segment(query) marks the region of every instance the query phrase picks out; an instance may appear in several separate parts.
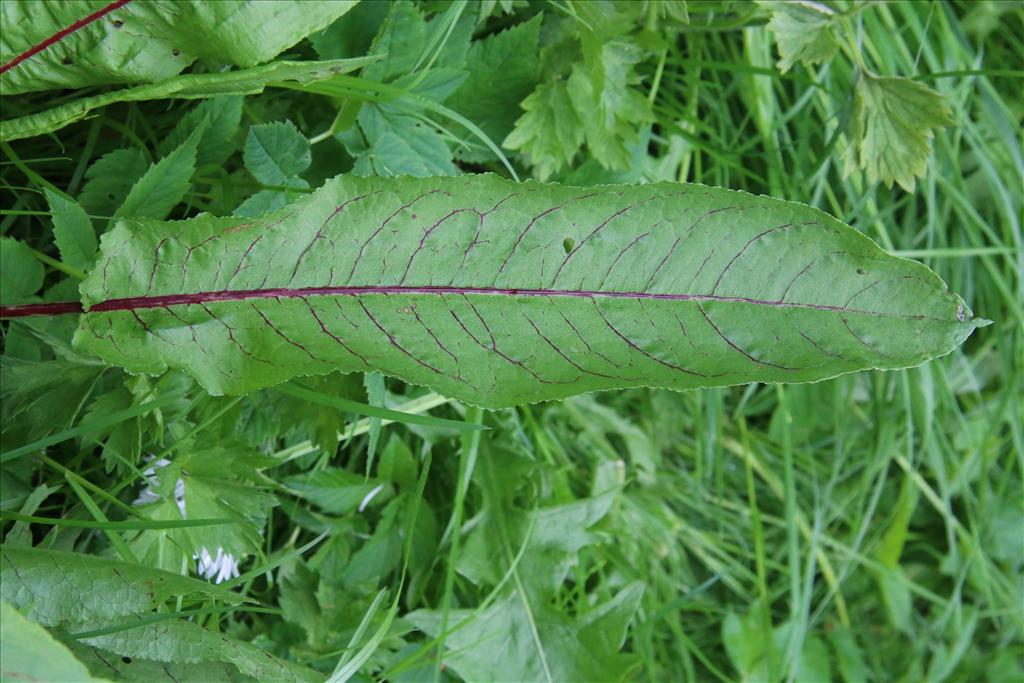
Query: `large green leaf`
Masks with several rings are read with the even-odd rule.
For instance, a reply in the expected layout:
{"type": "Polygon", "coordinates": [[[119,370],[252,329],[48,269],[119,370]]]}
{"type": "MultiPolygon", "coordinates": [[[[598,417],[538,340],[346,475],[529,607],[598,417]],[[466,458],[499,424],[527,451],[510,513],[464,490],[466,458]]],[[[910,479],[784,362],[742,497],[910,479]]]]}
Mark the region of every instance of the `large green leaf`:
{"type": "MultiPolygon", "coordinates": [[[[582,617],[574,619],[546,604],[529,605],[519,596],[509,595],[482,611],[463,609],[450,610],[448,621],[453,626],[468,621],[468,625],[447,638],[445,662],[465,680],[492,683],[507,681],[538,681],[552,683],[559,681],[584,681],[593,682],[631,680],[629,673],[637,668],[637,655],[621,652],[629,622],[637,610],[645,588],[639,581],[629,584],[610,600],[589,609],[582,617]]],[[[436,611],[418,611],[405,616],[408,620],[432,637],[441,635],[442,616],[436,611]]]]}
{"type": "Polygon", "coordinates": [[[341,60],[301,62],[280,61],[248,69],[205,74],[187,74],[156,83],[127,88],[75,100],[57,107],[17,118],[0,121],[0,143],[45,134],[59,129],[83,118],[95,109],[115,103],[173,98],[182,99],[200,99],[223,95],[255,94],[261,92],[269,83],[293,81],[300,83],[308,83],[359,68],[376,58],[369,57],[341,60]]]}
{"type": "Polygon", "coordinates": [[[301,375],[377,370],[466,401],[493,408],[631,385],[680,389],[752,382],[806,382],[866,368],[905,368],[952,351],[978,324],[963,303],[925,265],[887,255],[865,236],[820,211],[795,203],[702,186],[671,184],[582,188],[505,181],[494,176],[418,179],[342,177],[328,181],[321,190],[261,220],[202,216],[185,222],[121,221],[103,237],[101,259],[81,289],[86,310],[75,338],[78,347],[136,372],[159,373],[170,367],[185,369],[213,393],[241,393],[301,375]]]}
{"type": "Polygon", "coordinates": [[[92,677],[84,665],[63,645],[56,640],[43,628],[27,619],[5,601],[0,600],[0,640],[2,644],[3,656],[0,666],[0,681],[71,681],[84,682],[105,680],[92,677]]]}
{"type": "Polygon", "coordinates": [[[323,29],[354,6],[358,0],[276,0],[272,2],[220,0],[216,2],[151,0],[143,2],[96,0],[69,2],[61,0],[5,0],[0,6],[0,17],[5,28],[0,37],[0,88],[5,95],[59,88],[76,88],[99,84],[158,82],[174,76],[198,58],[246,67],[266,62],[314,31],[323,29]]]}
{"type": "Polygon", "coordinates": [[[976,326],[961,302],[923,265],[887,256],[864,236],[809,207],[734,192],[682,185],[580,189],[534,184],[516,185],[496,178],[392,180],[337,178],[316,194],[261,222],[203,217],[182,223],[124,222],[104,238],[102,263],[83,287],[88,313],[76,338],[79,346],[138,372],[159,372],[168,366],[185,368],[213,392],[242,392],[302,374],[377,369],[456,397],[494,407],[623,386],[654,385],[681,388],[758,381],[811,381],[866,367],[904,367],[950,351],[976,326]]]}
{"type": "Polygon", "coordinates": [[[309,682],[322,680],[322,675],[306,667],[278,658],[250,643],[232,638],[189,621],[178,619],[168,619],[133,628],[120,630],[107,634],[84,638],[83,643],[127,657],[165,663],[188,664],[202,663],[213,669],[211,675],[197,680],[222,680],[233,673],[227,666],[235,667],[243,674],[261,681],[280,681],[309,682]]]}
{"type": "Polygon", "coordinates": [[[76,642],[68,642],[71,652],[96,675],[108,676],[118,681],[137,683],[255,683],[257,679],[243,674],[233,665],[223,660],[217,664],[206,661],[195,663],[173,662],[162,662],[127,656],[113,656],[111,653],[76,642]]]}
{"type": "Polygon", "coordinates": [[[15,548],[4,546],[0,551],[0,595],[17,608],[26,610],[28,618],[45,626],[54,626],[64,623],[76,623],[96,619],[110,619],[148,612],[169,597],[193,595],[236,602],[242,599],[237,594],[196,579],[120,561],[111,560],[97,556],[29,548],[15,548]]]}

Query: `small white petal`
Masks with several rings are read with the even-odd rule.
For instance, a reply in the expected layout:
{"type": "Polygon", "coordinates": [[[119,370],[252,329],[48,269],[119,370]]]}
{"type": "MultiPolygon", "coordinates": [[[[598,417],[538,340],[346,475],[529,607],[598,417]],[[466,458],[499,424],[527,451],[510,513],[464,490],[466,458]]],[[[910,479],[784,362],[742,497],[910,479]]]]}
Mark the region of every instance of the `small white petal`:
{"type": "Polygon", "coordinates": [[[368,505],[372,500],[383,488],[384,484],[379,484],[373,489],[363,498],[358,507],[358,512],[362,512],[368,505]]]}

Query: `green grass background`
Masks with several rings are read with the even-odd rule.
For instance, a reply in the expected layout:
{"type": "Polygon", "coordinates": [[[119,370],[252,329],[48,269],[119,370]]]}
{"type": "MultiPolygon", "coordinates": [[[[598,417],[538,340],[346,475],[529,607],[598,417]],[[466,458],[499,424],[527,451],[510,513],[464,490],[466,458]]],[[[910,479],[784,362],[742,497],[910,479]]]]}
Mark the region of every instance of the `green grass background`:
{"type": "MultiPolygon", "coordinates": [[[[481,418],[492,428],[481,436],[434,442],[423,501],[438,525],[460,519],[469,529],[486,514],[513,525],[525,511],[570,503],[613,486],[619,491],[591,541],[573,557],[567,579],[550,601],[558,613],[581,616],[635,580],[646,586],[624,646],[635,656],[632,676],[649,681],[825,680],[922,681],[1014,681],[1024,677],[1024,405],[1024,243],[1022,233],[1024,21],[1020,4],[1001,14],[997,3],[880,3],[860,16],[860,48],[884,74],[913,75],[947,95],[956,124],[937,133],[928,170],[913,194],[842,176],[838,129],[850,113],[850,67],[842,62],[779,74],[771,34],[749,15],[685,30],[660,69],[646,74],[657,120],[632,169],[612,175],[589,163],[573,169],[567,178],[580,183],[665,177],[751,191],[816,205],[850,223],[888,249],[926,262],[982,317],[994,320],[948,357],[906,371],[862,373],[812,385],[738,387],[686,392],[635,390],[592,395],[479,416],[430,395],[419,406],[449,417],[481,418]],[[489,475],[497,477],[502,504],[488,490],[489,475]]],[[[340,653],[310,650],[280,605],[280,586],[255,572],[245,584],[248,594],[273,609],[271,614],[207,614],[207,622],[289,657],[331,668],[340,653]]],[[[474,550],[444,534],[426,568],[404,589],[399,616],[428,605],[479,606],[488,592],[450,570],[474,550]]],[[[86,121],[49,138],[18,142],[10,148],[36,172],[61,187],[81,181],[81,156],[94,157],[101,147],[86,121]]],[[[359,675],[433,681],[434,665],[408,673],[431,658],[415,635],[393,627],[359,675]]],[[[151,148],[175,122],[180,103],[114,107],[101,114],[101,125],[151,148]]],[[[264,563],[292,554],[325,524],[295,501],[274,512],[266,527],[264,563]]],[[[12,157],[3,161],[3,234],[32,235],[27,211],[44,210],[12,157]]],[[[278,405],[258,396],[237,405],[206,397],[195,408],[212,419],[199,425],[215,435],[223,408],[231,420],[270,421],[278,405]]],[[[279,90],[246,107],[249,123],[290,115],[308,133],[306,101],[279,90]]],[[[106,473],[94,450],[71,450],[54,458],[108,491],[128,481],[106,473]]],[[[374,590],[337,607],[347,636],[367,613],[372,634],[384,610],[369,611],[374,590]]],[[[365,467],[365,424],[333,461],[359,475],[365,467]]],[[[418,456],[426,449],[423,429],[385,425],[381,444],[397,438],[418,456]]],[[[311,464],[321,453],[293,434],[277,454],[311,464]]],[[[241,190],[224,183],[190,198],[194,207],[221,202],[241,190]]],[[[108,546],[104,534],[74,539],[75,550],[97,553],[108,546]]],[[[377,520],[353,524],[352,551],[362,547],[377,520]]],[[[78,508],[71,494],[39,511],[54,517],[78,508]]],[[[515,549],[489,558],[501,576],[515,557],[515,549]]],[[[394,587],[399,568],[390,566],[373,580],[394,587]]],[[[481,644],[480,658],[495,657],[505,643],[481,644]]],[[[314,165],[320,168],[333,152],[317,144],[314,165]]],[[[61,470],[52,466],[38,475],[56,480],[61,470]]]]}

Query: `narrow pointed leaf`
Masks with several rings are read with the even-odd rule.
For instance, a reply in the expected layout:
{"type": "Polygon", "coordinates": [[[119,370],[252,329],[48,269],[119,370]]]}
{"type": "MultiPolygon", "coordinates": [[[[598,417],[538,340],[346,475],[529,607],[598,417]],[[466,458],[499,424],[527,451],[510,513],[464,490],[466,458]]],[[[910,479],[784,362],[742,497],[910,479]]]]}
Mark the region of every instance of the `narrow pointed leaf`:
{"type": "Polygon", "coordinates": [[[246,95],[260,93],[269,83],[308,83],[353,70],[375,60],[375,56],[341,60],[301,62],[279,61],[247,69],[214,73],[181,75],[161,82],[121,89],[75,100],[63,105],[17,118],[0,121],[0,143],[35,136],[55,131],[83,118],[95,109],[119,102],[165,99],[200,99],[223,95],[246,95]]]}
{"type": "Polygon", "coordinates": [[[170,78],[199,58],[246,67],[266,62],[314,31],[321,30],[356,4],[356,0],[279,0],[264,2],[186,0],[173,3],[124,0],[92,0],[69,2],[62,0],[14,0],[0,4],[0,17],[5,28],[0,36],[0,86],[5,95],[59,88],[76,88],[101,84],[155,82],[170,78]]]}
{"type": "Polygon", "coordinates": [[[674,184],[580,188],[506,181],[493,176],[389,179],[341,176],[306,198],[261,219],[199,217],[185,222],[121,221],[103,237],[100,263],[82,286],[84,313],[75,339],[77,345],[133,372],[158,373],[172,366],[192,374],[212,393],[241,393],[301,375],[375,370],[487,408],[623,387],[655,386],[679,389],[753,382],[806,382],[861,369],[908,367],[950,352],[978,325],[962,302],[925,265],[884,254],[871,240],[828,215],[804,205],[702,186],[674,184]]]}

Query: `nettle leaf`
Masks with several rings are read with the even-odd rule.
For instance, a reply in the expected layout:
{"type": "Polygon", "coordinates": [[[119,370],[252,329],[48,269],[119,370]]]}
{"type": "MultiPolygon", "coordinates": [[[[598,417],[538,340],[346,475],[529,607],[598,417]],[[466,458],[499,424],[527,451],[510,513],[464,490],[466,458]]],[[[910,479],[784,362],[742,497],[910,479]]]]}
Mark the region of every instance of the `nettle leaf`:
{"type": "Polygon", "coordinates": [[[469,402],[495,408],[620,387],[657,386],[678,389],[754,382],[807,382],[861,369],[908,367],[950,352],[980,324],[932,271],[919,263],[887,255],[871,240],[832,217],[805,205],[702,186],[670,183],[586,188],[513,182],[485,175],[458,178],[392,179],[341,176],[283,210],[259,220],[202,216],[184,222],[121,221],[101,239],[101,259],[81,288],[85,311],[75,336],[77,347],[137,373],[159,374],[170,367],[187,371],[212,393],[241,393],[303,375],[376,370],[469,402]]]}
{"type": "Polygon", "coordinates": [[[385,82],[408,91],[412,97],[402,97],[390,102],[367,102],[360,109],[356,119],[358,124],[340,137],[347,150],[355,159],[354,172],[363,175],[393,176],[404,175],[423,177],[433,175],[452,175],[456,173],[446,135],[427,115],[425,100],[436,103],[443,102],[462,85],[467,75],[463,69],[472,31],[472,22],[466,12],[450,29],[441,23],[448,13],[441,14],[428,23],[411,2],[402,1],[391,4],[387,18],[374,38],[372,52],[381,56],[380,60],[367,66],[362,74],[369,80],[385,82]],[[440,38],[443,31],[446,37],[439,48],[432,41],[432,37],[440,38]],[[431,54],[429,71],[421,61],[426,54],[431,54]]]}
{"type": "Polygon", "coordinates": [[[162,99],[200,99],[224,95],[248,95],[261,93],[268,84],[282,82],[309,83],[352,70],[374,61],[375,56],[354,59],[327,61],[295,62],[280,61],[248,69],[213,73],[180,75],[154,84],[132,87],[74,100],[61,106],[17,118],[0,121],[0,143],[49,133],[84,118],[93,110],[113,103],[162,99]]]}
{"type": "Polygon", "coordinates": [[[165,218],[176,205],[181,202],[191,186],[191,178],[194,172],[198,145],[205,127],[205,122],[189,135],[187,139],[171,153],[149,168],[131,189],[124,201],[115,213],[115,217],[144,217],[160,219],[165,218]]]}
{"type": "MultiPolygon", "coordinates": [[[[493,140],[502,141],[512,131],[518,116],[518,106],[536,87],[539,76],[538,43],[542,16],[538,15],[531,20],[472,44],[467,59],[468,77],[447,102],[450,107],[474,122],[493,140]],[[501,78],[495,78],[495,74],[501,74],[501,78]]],[[[475,146],[468,150],[459,147],[456,152],[457,156],[471,162],[480,162],[495,159],[494,154],[484,146],[475,146]]]]}
{"type": "Polygon", "coordinates": [[[258,181],[270,185],[282,185],[308,168],[311,162],[311,153],[309,141],[302,135],[291,121],[284,121],[252,126],[249,130],[243,153],[246,167],[258,181]]]}
{"type": "Polygon", "coordinates": [[[149,612],[170,597],[191,595],[237,602],[242,598],[236,594],[196,579],[98,556],[30,548],[14,548],[2,547],[0,554],[0,595],[34,621],[44,626],[55,626],[65,623],[78,623],[94,619],[114,619],[149,612]]]}
{"type": "Polygon", "coordinates": [[[189,136],[205,122],[205,126],[196,153],[196,165],[221,165],[236,148],[235,137],[239,129],[244,98],[241,96],[225,95],[211,98],[200,103],[191,109],[181,118],[171,134],[162,140],[158,148],[160,156],[166,156],[186,141],[189,136]]]}
{"type": "Polygon", "coordinates": [[[85,270],[92,266],[98,246],[96,234],[88,215],[78,203],[69,200],[44,187],[44,193],[49,205],[53,222],[54,240],[64,263],[74,268],[85,270]]]}
{"type": "Polygon", "coordinates": [[[385,104],[364,106],[358,116],[360,127],[367,143],[361,152],[350,144],[349,151],[357,151],[354,171],[360,175],[428,177],[438,175],[456,175],[456,169],[452,161],[452,153],[445,140],[428,119],[412,110],[385,104]]]}
{"type": "Polygon", "coordinates": [[[102,0],[69,3],[58,0],[35,2],[4,2],[0,8],[0,17],[6,29],[0,39],[0,86],[5,94],[119,83],[158,82],[174,76],[198,58],[246,67],[266,62],[311,33],[327,26],[357,3],[353,0],[280,0],[276,2],[245,2],[238,0],[133,3],[102,0]]]}
{"type": "Polygon", "coordinates": [[[124,201],[131,189],[146,172],[148,164],[145,154],[138,148],[114,150],[102,156],[90,165],[85,174],[86,182],[78,198],[81,205],[86,212],[95,216],[110,217],[124,201]]]}
{"type": "Polygon", "coordinates": [[[30,299],[42,286],[45,274],[43,266],[34,256],[31,249],[24,243],[10,237],[2,236],[0,240],[0,301],[5,305],[17,303],[30,299]]]}
{"type": "MultiPolygon", "coordinates": [[[[310,167],[312,156],[309,142],[290,121],[253,125],[249,130],[244,149],[244,160],[246,168],[261,183],[297,189],[308,189],[308,182],[297,175],[310,167]]],[[[256,218],[285,206],[296,197],[297,193],[279,189],[264,189],[253,194],[239,205],[234,211],[234,215],[256,218]]]]}
{"type": "Polygon", "coordinates": [[[758,4],[768,9],[771,15],[767,28],[774,34],[780,57],[778,66],[783,73],[787,72],[796,62],[801,61],[808,65],[830,60],[839,48],[835,32],[835,23],[839,16],[827,3],[819,1],[798,2],[765,0],[759,0],[758,4]]]}
{"type": "Polygon", "coordinates": [[[941,94],[922,84],[903,77],[881,77],[866,73],[857,81],[854,113],[847,133],[850,143],[845,155],[844,171],[848,175],[859,168],[864,170],[870,183],[880,181],[891,187],[894,181],[908,192],[914,192],[915,178],[926,172],[934,130],[954,123],[949,105],[941,94]]]}

